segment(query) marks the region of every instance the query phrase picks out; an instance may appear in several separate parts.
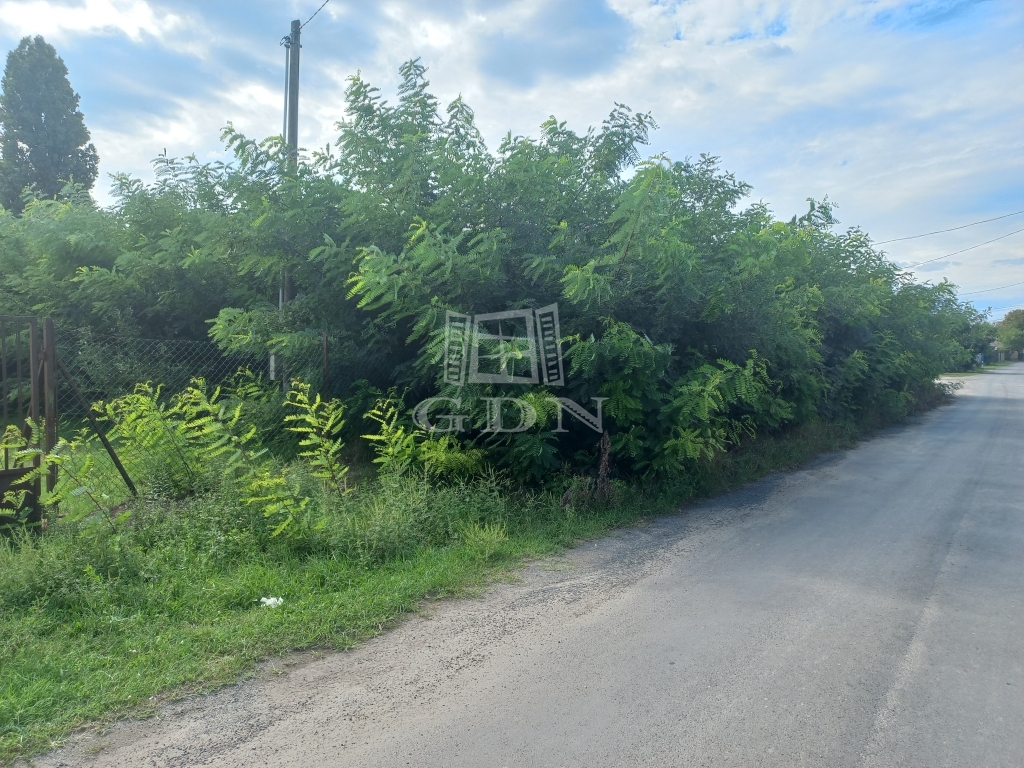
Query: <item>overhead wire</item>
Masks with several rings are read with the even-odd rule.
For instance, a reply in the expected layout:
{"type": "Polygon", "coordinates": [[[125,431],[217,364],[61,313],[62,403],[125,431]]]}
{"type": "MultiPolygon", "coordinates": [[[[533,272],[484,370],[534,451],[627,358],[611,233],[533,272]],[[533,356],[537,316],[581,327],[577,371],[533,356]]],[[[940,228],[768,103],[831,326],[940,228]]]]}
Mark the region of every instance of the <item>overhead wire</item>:
{"type": "Polygon", "coordinates": [[[901,237],[875,243],[875,245],[880,245],[914,239],[944,233],[960,230],[981,224],[999,220],[1010,217],[1024,214],[1024,210],[1015,212],[996,217],[974,222],[956,227],[911,236],[901,237]]]}
{"type": "Polygon", "coordinates": [[[993,243],[1024,231],[1024,227],[1012,232],[982,243],[947,254],[903,267],[900,269],[910,269],[957,255],[993,243]]]}
{"type": "Polygon", "coordinates": [[[969,292],[958,294],[963,296],[995,291],[1007,288],[1019,286],[1024,285],[1024,281],[1014,283],[1005,285],[992,288],[969,292]]]}
{"type": "Polygon", "coordinates": [[[331,0],[325,0],[316,11],[309,18],[309,19],[300,26],[300,29],[304,28],[331,0]]]}
{"type": "Polygon", "coordinates": [[[991,312],[1001,312],[1005,313],[1011,311],[1024,308],[1024,304],[1016,304],[1002,307],[988,307],[987,310],[991,312]]]}

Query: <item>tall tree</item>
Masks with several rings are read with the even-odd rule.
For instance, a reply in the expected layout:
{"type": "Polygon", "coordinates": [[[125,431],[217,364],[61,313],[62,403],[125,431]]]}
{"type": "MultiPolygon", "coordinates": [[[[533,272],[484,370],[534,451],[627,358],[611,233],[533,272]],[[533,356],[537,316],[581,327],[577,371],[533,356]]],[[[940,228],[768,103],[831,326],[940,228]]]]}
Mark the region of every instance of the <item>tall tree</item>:
{"type": "Polygon", "coordinates": [[[69,181],[91,189],[97,176],[98,157],[78,106],[80,97],[71,87],[66,66],[53,47],[40,36],[23,38],[18,47],[8,54],[0,98],[0,205],[18,213],[23,208],[21,196],[25,186],[34,185],[39,195],[48,198],[57,196],[69,181]]]}
{"type": "Polygon", "coordinates": [[[997,326],[997,337],[1002,346],[1008,352],[1024,350],[1024,310],[1017,309],[1009,312],[997,326]]]}

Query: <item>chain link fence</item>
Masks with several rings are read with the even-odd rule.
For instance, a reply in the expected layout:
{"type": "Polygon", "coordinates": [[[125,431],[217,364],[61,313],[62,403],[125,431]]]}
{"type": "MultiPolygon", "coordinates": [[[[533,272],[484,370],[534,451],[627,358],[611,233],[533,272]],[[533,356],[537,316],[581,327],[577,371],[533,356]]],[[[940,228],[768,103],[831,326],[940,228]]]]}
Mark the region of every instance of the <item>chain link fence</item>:
{"type": "MultiPolygon", "coordinates": [[[[296,378],[308,383],[312,390],[325,398],[350,396],[353,391],[386,391],[401,374],[401,366],[365,347],[350,342],[342,344],[325,334],[299,336],[292,346],[274,354],[226,353],[212,341],[148,339],[101,335],[83,330],[58,334],[56,350],[73,384],[64,381],[56,388],[61,437],[70,439],[90,427],[88,413],[96,403],[109,401],[132,392],[139,383],[161,387],[161,399],[168,400],[196,379],[203,379],[211,392],[216,387],[231,387],[242,374],[251,381],[259,381],[270,390],[296,378]]],[[[95,492],[115,501],[126,499],[130,491],[109,453],[96,441],[88,451],[90,485],[95,492]]],[[[130,477],[153,475],[153,456],[136,445],[115,439],[112,446],[130,477]]],[[[101,429],[112,426],[100,420],[101,429]]],[[[144,478],[138,490],[146,491],[144,478]]]]}
{"type": "MultiPolygon", "coordinates": [[[[58,341],[58,353],[78,388],[89,404],[113,399],[132,391],[137,384],[149,382],[162,386],[167,393],[182,391],[194,378],[202,378],[214,386],[229,380],[238,370],[247,368],[256,373],[266,373],[267,362],[252,355],[224,355],[213,343],[201,341],[141,339],[94,335],[86,331],[61,335],[58,341]]],[[[82,421],[86,417],[85,408],[70,386],[60,387],[58,394],[58,409],[64,426],[82,421]]]]}

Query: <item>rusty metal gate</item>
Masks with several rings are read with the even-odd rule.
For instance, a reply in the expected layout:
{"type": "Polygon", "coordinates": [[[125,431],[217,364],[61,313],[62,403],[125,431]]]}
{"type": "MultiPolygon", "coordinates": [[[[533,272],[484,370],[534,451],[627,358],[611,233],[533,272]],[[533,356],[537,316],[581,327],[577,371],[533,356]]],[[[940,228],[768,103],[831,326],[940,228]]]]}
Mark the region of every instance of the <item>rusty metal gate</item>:
{"type": "MultiPolygon", "coordinates": [[[[48,317],[40,323],[38,317],[0,316],[0,434],[13,425],[35,447],[49,452],[57,443],[56,353],[53,323],[48,317]],[[40,427],[33,431],[32,423],[40,427]]],[[[12,451],[5,449],[0,456],[0,526],[22,520],[31,525],[41,521],[40,504],[42,477],[30,477],[41,463],[37,455],[29,465],[20,465],[12,451]],[[3,495],[9,490],[26,492],[23,503],[18,510],[3,504],[3,495]]],[[[47,488],[52,489],[56,481],[55,466],[46,476],[47,488]]]]}

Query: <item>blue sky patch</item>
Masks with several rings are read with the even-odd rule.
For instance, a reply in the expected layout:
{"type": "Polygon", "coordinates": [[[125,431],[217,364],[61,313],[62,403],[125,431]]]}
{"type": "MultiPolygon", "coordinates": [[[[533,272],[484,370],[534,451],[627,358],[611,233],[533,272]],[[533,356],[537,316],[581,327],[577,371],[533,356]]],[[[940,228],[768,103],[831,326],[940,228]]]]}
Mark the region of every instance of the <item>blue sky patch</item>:
{"type": "Polygon", "coordinates": [[[897,8],[884,11],[876,15],[874,19],[876,25],[889,28],[926,29],[965,19],[978,11],[980,7],[992,0],[915,0],[897,8]]]}
{"type": "Polygon", "coordinates": [[[781,15],[771,22],[765,27],[765,35],[768,37],[780,37],[788,31],[788,25],[783,15],[781,15]]]}
{"type": "Polygon", "coordinates": [[[756,25],[744,29],[729,36],[727,40],[731,42],[754,39],[760,39],[780,37],[788,31],[788,25],[785,14],[780,13],[776,18],[766,23],[762,26],[756,25]]]}
{"type": "Polygon", "coordinates": [[[484,51],[481,61],[483,71],[489,75],[523,87],[529,87],[544,75],[559,75],[578,78],[612,68],[628,44],[632,29],[628,21],[613,11],[603,2],[597,3],[584,0],[549,0],[531,21],[529,29],[515,34],[500,33],[484,39],[481,44],[484,51]]]}

